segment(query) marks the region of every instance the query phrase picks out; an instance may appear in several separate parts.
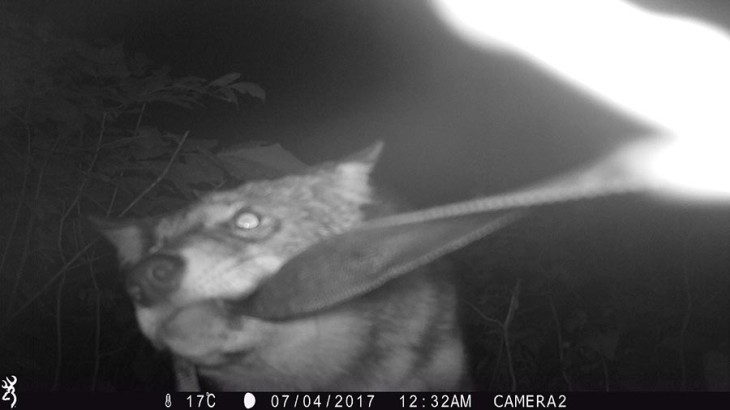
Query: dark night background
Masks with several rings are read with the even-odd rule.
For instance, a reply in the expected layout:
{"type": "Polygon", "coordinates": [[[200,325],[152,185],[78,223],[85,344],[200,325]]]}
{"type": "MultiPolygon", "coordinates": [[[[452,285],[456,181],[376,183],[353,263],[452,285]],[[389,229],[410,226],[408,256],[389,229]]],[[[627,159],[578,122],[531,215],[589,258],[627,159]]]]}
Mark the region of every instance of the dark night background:
{"type": "MultiPolygon", "coordinates": [[[[380,139],[386,142],[375,180],[419,208],[517,188],[587,163],[647,132],[648,128],[570,89],[514,56],[482,51],[455,39],[422,1],[406,1],[78,0],[4,0],[14,19],[60,38],[78,38],[90,44],[123,44],[124,54],[144,53],[155,66],[169,66],[171,77],[197,76],[213,80],[233,71],[266,90],[266,101],[241,96],[239,107],[212,99],[196,111],[151,103],[144,124],[179,135],[190,130],[190,138],[218,141],[214,153],[247,141],[276,142],[308,165],[341,157],[380,139]]],[[[521,280],[520,307],[510,327],[514,376],[518,390],[638,390],[728,390],[728,291],[730,280],[730,216],[727,205],[694,204],[637,196],[568,205],[540,211],[511,227],[454,255],[464,290],[464,317],[477,389],[510,390],[512,381],[504,358],[500,329],[484,317],[503,321],[517,280],[521,280]]],[[[87,242],[95,237],[81,221],[96,210],[83,201],[66,219],[38,216],[32,205],[40,200],[30,195],[15,222],[9,212],[0,224],[3,232],[18,231],[1,237],[7,261],[0,271],[0,300],[8,300],[11,285],[20,277],[16,303],[0,309],[0,376],[19,375],[18,390],[149,390],[170,388],[164,356],[153,351],[138,333],[121,285],[115,279],[110,247],[99,245],[87,263],[97,265],[95,274],[79,264],[61,276],[52,275],[71,258],[44,253],[42,268],[13,257],[43,246],[43,227],[73,222],[87,242]],[[48,288],[36,299],[30,297],[47,284],[48,288]],[[90,285],[93,274],[100,283],[90,285]]],[[[696,16],[730,29],[730,3],[719,1],[642,0],[635,3],[660,10],[696,16]]],[[[17,199],[24,161],[15,158],[4,167],[3,206],[14,210],[13,197],[17,199]]],[[[3,138],[21,154],[26,148],[19,125],[3,116],[3,138]]],[[[142,203],[133,214],[145,215],[161,209],[142,203]]],[[[3,60],[1,74],[12,70],[12,54],[3,60]]],[[[36,181],[39,167],[31,167],[29,181],[36,181]]],[[[6,76],[3,87],[15,87],[6,76]]],[[[92,137],[81,146],[94,146],[92,137]]]]}

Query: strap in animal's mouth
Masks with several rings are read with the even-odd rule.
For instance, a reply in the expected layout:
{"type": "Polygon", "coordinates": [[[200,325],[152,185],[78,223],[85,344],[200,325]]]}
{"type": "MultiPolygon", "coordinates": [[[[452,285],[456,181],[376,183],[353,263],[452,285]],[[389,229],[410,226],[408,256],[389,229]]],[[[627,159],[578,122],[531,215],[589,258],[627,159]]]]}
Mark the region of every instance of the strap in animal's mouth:
{"type": "Polygon", "coordinates": [[[650,184],[622,168],[619,160],[610,158],[603,163],[512,192],[382,218],[366,222],[359,227],[317,243],[288,261],[277,273],[262,283],[251,296],[230,305],[235,313],[270,320],[288,320],[326,310],[371,291],[396,278],[496,231],[516,220],[524,211],[538,207],[621,194],[644,191],[650,188],[650,184]]]}

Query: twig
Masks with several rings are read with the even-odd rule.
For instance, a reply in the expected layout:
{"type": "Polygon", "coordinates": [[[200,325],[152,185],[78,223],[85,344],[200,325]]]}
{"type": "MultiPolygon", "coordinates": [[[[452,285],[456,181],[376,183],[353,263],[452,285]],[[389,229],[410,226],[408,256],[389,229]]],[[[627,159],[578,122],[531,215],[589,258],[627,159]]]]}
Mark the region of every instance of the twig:
{"type": "Polygon", "coordinates": [[[490,391],[494,391],[493,386],[498,377],[498,373],[501,363],[505,348],[503,333],[500,324],[500,333],[501,339],[499,344],[499,348],[490,379],[487,390],[490,391]]]}
{"type": "MultiPolygon", "coordinates": [[[[4,249],[1,257],[0,258],[0,275],[4,274],[4,269],[13,239],[17,228],[20,215],[26,198],[28,187],[28,180],[30,171],[30,167],[32,142],[30,131],[26,123],[26,133],[27,139],[26,154],[21,191],[20,196],[13,214],[13,217],[10,228],[8,232],[4,249]]],[[[6,315],[10,315],[13,301],[13,297],[8,297],[6,315]]]]}
{"type": "Polygon", "coordinates": [[[148,193],[158,184],[162,181],[169,171],[169,170],[177,157],[189,134],[190,131],[186,131],[182,137],[179,143],[171,157],[166,166],[163,170],[153,182],[130,203],[125,209],[120,212],[119,217],[123,216],[131,209],[148,193]]]}
{"type": "Polygon", "coordinates": [[[102,140],[104,135],[107,116],[107,113],[105,112],[102,119],[98,138],[94,154],[90,162],[84,179],[80,185],[72,202],[63,213],[60,219],[57,240],[57,245],[62,261],[64,258],[64,253],[62,241],[63,239],[63,230],[65,221],[73,209],[79,202],[82,193],[90,179],[90,175],[96,163],[100,153],[102,140]]]}
{"type": "Polygon", "coordinates": [[[94,290],[95,290],[95,308],[94,315],[95,327],[93,351],[93,369],[90,390],[96,392],[96,388],[100,365],[101,357],[100,352],[101,316],[101,292],[96,278],[96,274],[93,268],[93,263],[88,263],[90,273],[94,290]]]}
{"type": "Polygon", "coordinates": [[[691,231],[685,239],[683,249],[684,254],[682,271],[684,288],[685,292],[686,300],[680,333],[679,346],[681,377],[681,383],[680,390],[685,392],[686,388],[687,371],[686,358],[686,343],[687,331],[690,321],[693,309],[693,300],[690,288],[688,259],[689,257],[689,246],[692,233],[691,231]]]}
{"type": "Polygon", "coordinates": [[[506,347],[506,351],[508,364],[508,368],[511,380],[511,391],[516,391],[517,387],[516,376],[514,370],[513,361],[510,344],[509,331],[509,327],[514,318],[515,313],[519,305],[519,295],[521,287],[521,280],[518,279],[511,296],[510,303],[507,315],[502,326],[504,334],[504,342],[506,347]]]}
{"type": "MultiPolygon", "coordinates": [[[[61,267],[59,271],[55,274],[34,294],[18,309],[6,319],[4,323],[0,326],[0,330],[4,329],[6,326],[29,306],[52,285],[54,281],[70,269],[71,265],[95,244],[97,243],[98,239],[94,239],[80,250],[69,260],[61,267]]],[[[151,184],[139,195],[121,212],[119,216],[123,216],[127,212],[145,195],[164,178],[178,154],[189,133],[189,131],[183,135],[181,140],[166,167],[156,180],[151,184]]]]}
{"type": "Polygon", "coordinates": [[[55,311],[56,310],[55,320],[56,330],[56,342],[57,354],[54,371],[54,376],[51,391],[57,391],[59,382],[63,360],[63,348],[62,315],[62,296],[66,278],[66,274],[61,275],[60,282],[57,290],[55,311]]]}
{"type": "MultiPolygon", "coordinates": [[[[513,320],[516,311],[519,305],[519,295],[521,287],[521,280],[518,280],[513,290],[507,314],[503,322],[488,317],[471,304],[466,304],[471,308],[487,322],[492,324],[500,329],[502,336],[502,343],[500,343],[500,350],[495,368],[495,370],[498,365],[502,355],[503,347],[506,352],[508,365],[508,370],[511,381],[511,391],[516,391],[517,387],[516,378],[512,358],[509,334],[509,327],[513,320]]],[[[492,376],[492,381],[490,381],[490,386],[496,375],[496,369],[492,376]]]]}
{"type": "Polygon", "coordinates": [[[134,132],[135,137],[138,133],[138,132],[147,104],[148,103],[144,102],[141,107],[135,127],[134,132]]]}
{"type": "MultiPolygon", "coordinates": [[[[105,112],[102,119],[96,149],[88,167],[85,178],[80,185],[72,202],[63,213],[60,219],[57,241],[61,261],[64,261],[63,238],[63,232],[65,221],[78,202],[82,193],[90,178],[89,176],[94,167],[99,155],[101,143],[105,132],[105,126],[107,117],[107,113],[105,112]]],[[[63,361],[63,336],[62,319],[62,299],[66,276],[62,273],[56,297],[56,334],[57,356],[55,366],[54,377],[52,387],[52,391],[56,391],[59,383],[63,361]]]]}
{"type": "MultiPolygon", "coordinates": [[[[30,239],[32,236],[35,220],[34,212],[31,212],[26,227],[26,233],[19,265],[16,269],[16,272],[9,298],[8,305],[8,313],[11,310],[19,287],[21,277],[26,265],[30,246],[30,239]]],[[[51,151],[46,157],[42,165],[39,170],[33,199],[34,203],[38,203],[42,186],[42,184],[46,169],[51,156],[55,151],[61,139],[60,134],[55,140],[51,151]]]]}
{"type": "MultiPolygon", "coordinates": [[[[108,216],[110,215],[117,198],[119,190],[120,189],[119,184],[115,184],[113,194],[112,192],[112,197],[107,208],[104,215],[108,216]]],[[[120,174],[120,176],[124,176],[123,171],[120,174]]]]}
{"type": "Polygon", "coordinates": [[[500,328],[501,330],[502,324],[502,323],[495,319],[489,317],[485,315],[477,308],[472,304],[468,302],[466,304],[472,309],[480,316],[482,317],[482,319],[500,328]]]}
{"type": "Polygon", "coordinates": [[[504,345],[503,340],[503,334],[502,323],[495,319],[489,317],[484,314],[476,307],[470,302],[466,302],[466,305],[472,309],[476,313],[486,322],[491,324],[497,327],[500,331],[500,336],[499,351],[496,359],[492,369],[492,373],[487,390],[491,391],[491,388],[496,377],[497,372],[501,361],[502,353],[504,345]]]}
{"type": "Polygon", "coordinates": [[[561,374],[563,379],[568,387],[568,391],[573,391],[572,384],[568,375],[566,371],[566,367],[564,353],[564,343],[562,335],[562,327],[557,310],[554,303],[552,293],[548,293],[548,301],[555,324],[556,325],[558,342],[558,350],[561,374]]]}

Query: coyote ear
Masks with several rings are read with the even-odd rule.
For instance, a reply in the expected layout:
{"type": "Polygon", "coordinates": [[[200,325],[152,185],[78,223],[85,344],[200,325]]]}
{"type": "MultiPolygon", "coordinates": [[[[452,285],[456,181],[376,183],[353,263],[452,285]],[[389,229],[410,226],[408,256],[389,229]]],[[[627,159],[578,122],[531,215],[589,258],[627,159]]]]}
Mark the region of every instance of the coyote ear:
{"type": "Polygon", "coordinates": [[[382,141],[376,141],[375,143],[364,149],[348,156],[338,162],[336,169],[347,184],[348,181],[354,184],[369,184],[369,177],[371,172],[380,156],[384,145],[382,141]]]}
{"type": "Polygon", "coordinates": [[[384,145],[383,141],[379,140],[369,146],[357,152],[346,157],[340,161],[341,164],[354,163],[364,165],[368,165],[372,168],[378,160],[382,152],[384,145]]]}
{"type": "Polygon", "coordinates": [[[334,191],[347,198],[358,203],[367,203],[371,201],[372,195],[370,181],[370,174],[376,163],[383,148],[383,141],[378,141],[367,148],[349,156],[338,162],[333,169],[335,176],[334,185],[330,187],[330,191],[334,191]]]}
{"type": "Polygon", "coordinates": [[[89,216],[88,219],[100,233],[112,243],[117,250],[119,259],[122,265],[128,265],[136,263],[141,259],[145,251],[149,246],[150,239],[146,227],[141,221],[129,220],[115,220],[107,218],[89,216]]]}
{"type": "Polygon", "coordinates": [[[372,202],[373,194],[370,182],[370,174],[382,150],[383,144],[380,140],[367,148],[337,161],[324,163],[312,168],[308,175],[315,175],[313,189],[324,195],[332,195],[338,199],[343,199],[357,205],[362,205],[372,202]]]}

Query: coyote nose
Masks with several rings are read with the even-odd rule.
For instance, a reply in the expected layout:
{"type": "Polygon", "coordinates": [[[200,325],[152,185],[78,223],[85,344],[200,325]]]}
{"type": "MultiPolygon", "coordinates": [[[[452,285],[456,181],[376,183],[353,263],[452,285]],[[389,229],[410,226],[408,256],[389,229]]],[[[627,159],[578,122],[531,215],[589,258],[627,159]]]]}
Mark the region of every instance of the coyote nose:
{"type": "Polygon", "coordinates": [[[150,257],[139,264],[127,274],[127,289],[135,303],[144,306],[151,306],[163,299],[168,295],[176,290],[180,282],[182,275],[184,262],[180,257],[172,255],[158,254],[150,257]]]}

